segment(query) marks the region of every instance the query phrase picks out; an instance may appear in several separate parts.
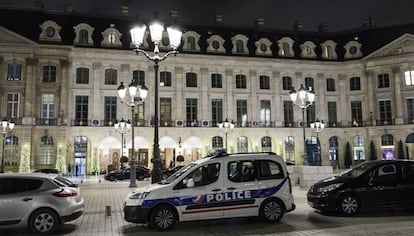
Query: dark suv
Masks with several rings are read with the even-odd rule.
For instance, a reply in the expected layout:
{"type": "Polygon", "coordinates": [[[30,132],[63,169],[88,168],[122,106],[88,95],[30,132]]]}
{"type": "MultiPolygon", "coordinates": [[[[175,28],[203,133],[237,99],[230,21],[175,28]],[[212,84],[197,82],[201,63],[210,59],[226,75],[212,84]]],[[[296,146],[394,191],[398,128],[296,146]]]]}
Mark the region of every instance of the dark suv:
{"type": "Polygon", "coordinates": [[[364,162],[358,165],[341,175],[320,181],[312,186],[307,194],[307,199],[310,206],[321,211],[329,211],[334,210],[346,215],[351,215],[355,214],[361,209],[399,208],[414,207],[414,160],[381,160],[377,161],[364,162]]]}
{"type": "MultiPolygon", "coordinates": [[[[105,180],[113,181],[118,180],[130,179],[130,167],[127,167],[120,170],[111,171],[107,174],[104,177],[105,180]]],[[[143,166],[136,166],[136,178],[139,180],[143,180],[150,177],[150,170],[147,168],[143,166]]]]}

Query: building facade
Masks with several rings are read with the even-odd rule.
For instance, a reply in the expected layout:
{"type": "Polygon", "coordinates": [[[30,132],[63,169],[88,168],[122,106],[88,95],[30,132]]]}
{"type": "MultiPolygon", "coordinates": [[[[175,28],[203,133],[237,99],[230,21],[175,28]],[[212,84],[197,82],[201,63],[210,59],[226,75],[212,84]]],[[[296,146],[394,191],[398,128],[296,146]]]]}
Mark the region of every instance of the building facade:
{"type": "MultiPolygon", "coordinates": [[[[183,38],[178,55],[161,62],[159,69],[159,127],[161,156],[164,162],[164,168],[168,168],[170,162],[184,164],[203,157],[211,150],[227,145],[228,152],[270,151],[280,154],[288,161],[300,165],[306,161],[311,164],[331,165],[342,168],[370,159],[414,158],[414,46],[413,24],[377,29],[370,18],[369,24],[355,30],[331,33],[322,28],[316,32],[304,32],[298,27],[289,32],[265,28],[262,20],[252,29],[235,29],[218,22],[209,26],[183,25],[183,38]],[[315,93],[315,102],[305,110],[305,119],[302,121],[302,110],[293,104],[289,95],[293,87],[297,89],[302,85],[315,93]],[[235,121],[235,128],[226,135],[217,125],[226,119],[235,121]],[[326,126],[317,134],[309,126],[318,119],[323,120],[326,126]],[[182,156],[184,162],[177,162],[177,156],[182,156]],[[303,126],[305,126],[305,143],[303,143],[303,126]]],[[[135,22],[132,17],[107,18],[79,15],[72,12],[51,13],[40,10],[0,9],[0,115],[16,124],[14,130],[3,134],[2,162],[7,173],[45,168],[58,168],[65,173],[69,164],[81,174],[101,173],[121,167],[120,156],[131,156],[131,132],[121,136],[112,125],[120,118],[134,120],[136,159],[138,164],[151,167],[153,138],[154,90],[155,86],[153,65],[145,57],[132,51],[129,28],[135,22]],[[148,98],[131,112],[131,108],[120,102],[116,92],[120,82],[128,84],[133,80],[149,88],[148,98]]],[[[151,52],[152,46],[148,33],[143,48],[151,52]]],[[[161,53],[167,49],[168,39],[166,31],[161,46],[161,53]]]]}

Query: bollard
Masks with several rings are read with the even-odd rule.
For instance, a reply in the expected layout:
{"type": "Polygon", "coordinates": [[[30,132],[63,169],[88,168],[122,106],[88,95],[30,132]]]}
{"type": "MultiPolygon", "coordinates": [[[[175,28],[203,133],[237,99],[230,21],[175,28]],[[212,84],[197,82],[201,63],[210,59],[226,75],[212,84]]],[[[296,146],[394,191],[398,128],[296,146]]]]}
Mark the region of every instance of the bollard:
{"type": "Polygon", "coordinates": [[[101,183],[101,179],[99,179],[99,183],[101,183]]]}
{"type": "Polygon", "coordinates": [[[111,206],[106,206],[106,214],[107,216],[111,216],[111,206]]]}

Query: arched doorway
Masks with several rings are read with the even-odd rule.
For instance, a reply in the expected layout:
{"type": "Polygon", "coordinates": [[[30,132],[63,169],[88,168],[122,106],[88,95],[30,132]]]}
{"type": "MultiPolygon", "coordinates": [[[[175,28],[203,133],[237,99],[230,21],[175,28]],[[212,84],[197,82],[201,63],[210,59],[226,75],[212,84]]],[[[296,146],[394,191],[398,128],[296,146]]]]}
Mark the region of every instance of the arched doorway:
{"type": "Polygon", "coordinates": [[[406,146],[407,159],[413,159],[414,153],[414,133],[410,133],[406,138],[405,143],[406,143],[405,148],[406,146]]]}
{"type": "Polygon", "coordinates": [[[87,161],[88,143],[88,138],[85,136],[78,136],[74,138],[74,166],[73,170],[74,176],[84,176],[86,175],[86,171],[87,165],[86,166],[87,161]]]}
{"type": "Polygon", "coordinates": [[[329,159],[332,167],[338,167],[339,169],[339,163],[338,158],[339,154],[338,145],[338,139],[336,136],[332,136],[334,137],[329,138],[329,159]]]}

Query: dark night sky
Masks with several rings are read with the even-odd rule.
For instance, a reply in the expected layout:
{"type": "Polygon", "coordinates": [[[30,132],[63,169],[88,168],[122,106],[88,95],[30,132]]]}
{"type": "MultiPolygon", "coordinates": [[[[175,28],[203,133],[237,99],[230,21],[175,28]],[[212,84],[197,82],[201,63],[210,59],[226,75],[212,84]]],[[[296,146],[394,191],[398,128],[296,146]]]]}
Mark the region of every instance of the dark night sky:
{"type": "MultiPolygon", "coordinates": [[[[264,18],[266,28],[281,29],[292,29],[292,24],[297,20],[302,21],[306,31],[316,31],[319,24],[325,21],[328,25],[328,30],[332,32],[337,31],[358,28],[372,15],[375,19],[378,27],[410,23],[414,23],[414,16],[412,8],[414,4],[413,0],[144,0],[43,0],[44,8],[48,10],[63,11],[65,4],[69,3],[73,4],[75,11],[89,14],[96,13],[107,15],[120,15],[120,5],[129,6],[130,16],[138,16],[145,19],[150,19],[154,11],[158,11],[161,19],[168,19],[170,10],[178,10],[179,23],[209,25],[214,22],[215,15],[219,14],[223,16],[223,23],[227,25],[253,27],[256,17],[264,18]]],[[[0,0],[0,6],[19,6],[34,7],[36,0],[0,0]]]]}

